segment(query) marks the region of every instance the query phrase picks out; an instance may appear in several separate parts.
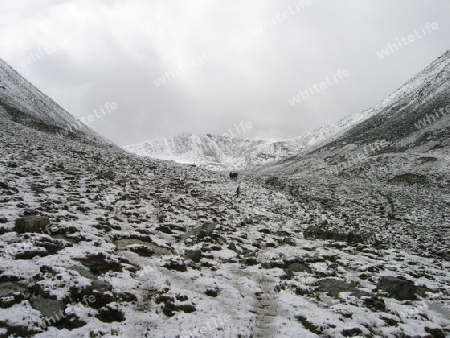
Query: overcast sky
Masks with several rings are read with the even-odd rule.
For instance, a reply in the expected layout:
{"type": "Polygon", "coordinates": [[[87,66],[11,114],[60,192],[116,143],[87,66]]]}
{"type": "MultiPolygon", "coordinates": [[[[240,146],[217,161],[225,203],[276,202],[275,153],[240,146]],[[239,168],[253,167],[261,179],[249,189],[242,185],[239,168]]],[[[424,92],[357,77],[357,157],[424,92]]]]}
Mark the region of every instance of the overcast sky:
{"type": "Polygon", "coordinates": [[[202,0],[0,0],[0,56],[25,77],[77,118],[88,117],[96,108],[99,116],[102,108],[107,114],[91,122],[88,126],[120,145],[136,143],[155,137],[170,136],[183,132],[224,134],[242,121],[250,121],[253,127],[242,132],[243,137],[290,138],[364,110],[383,99],[448,49],[450,40],[450,0],[230,0],[224,1],[202,0]],[[310,92],[293,105],[289,101],[301,91],[310,92]],[[105,107],[108,103],[117,105],[117,109],[108,111],[105,107]],[[387,48],[391,45],[382,58],[379,53],[387,48]]]}

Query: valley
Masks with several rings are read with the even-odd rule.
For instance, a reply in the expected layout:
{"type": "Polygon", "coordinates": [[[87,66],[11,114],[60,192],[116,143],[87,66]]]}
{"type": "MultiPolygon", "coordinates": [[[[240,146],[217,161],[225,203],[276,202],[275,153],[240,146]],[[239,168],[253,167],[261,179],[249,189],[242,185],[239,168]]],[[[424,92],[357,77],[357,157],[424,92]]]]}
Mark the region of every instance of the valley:
{"type": "Polygon", "coordinates": [[[62,136],[57,133],[77,120],[28,84],[5,64],[1,66],[0,119],[0,337],[395,337],[444,337],[450,333],[450,229],[449,115],[417,131],[413,122],[438,108],[448,106],[450,52],[446,54],[378,106],[338,124],[295,139],[269,145],[265,140],[233,139],[219,149],[210,147],[226,138],[183,135],[172,149],[164,142],[161,152],[172,156],[171,160],[137,156],[115,145],[83,126],[62,136]],[[198,166],[187,163],[182,144],[188,138],[196,147],[186,149],[199,158],[198,166]],[[229,179],[229,163],[239,162],[238,182],[229,179]],[[204,167],[209,156],[216,159],[212,171],[204,167]],[[240,185],[241,196],[236,197],[236,186],[240,185]],[[225,160],[217,155],[229,151],[225,160]]]}

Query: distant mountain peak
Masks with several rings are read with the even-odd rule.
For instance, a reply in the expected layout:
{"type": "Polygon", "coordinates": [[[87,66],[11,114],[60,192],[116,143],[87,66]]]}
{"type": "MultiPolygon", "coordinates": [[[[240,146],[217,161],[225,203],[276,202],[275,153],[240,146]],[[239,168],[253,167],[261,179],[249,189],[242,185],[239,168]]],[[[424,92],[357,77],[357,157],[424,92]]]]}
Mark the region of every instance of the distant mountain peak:
{"type": "Polygon", "coordinates": [[[390,139],[394,136],[405,136],[406,130],[401,128],[401,124],[407,124],[409,129],[414,128],[414,123],[423,118],[436,106],[449,105],[445,102],[450,86],[449,70],[450,66],[450,49],[428,66],[383,100],[365,111],[345,117],[337,122],[324,126],[300,136],[285,140],[249,139],[214,135],[197,135],[186,132],[172,137],[152,139],[139,144],[124,147],[124,149],[142,156],[185,163],[196,164],[214,170],[248,168],[273,163],[295,155],[301,156],[341,139],[348,135],[359,135],[342,142],[344,144],[363,141],[390,139]],[[373,126],[362,133],[361,129],[377,120],[381,124],[385,124],[385,128],[377,129],[373,126]],[[369,138],[367,133],[374,133],[369,138]],[[407,117],[404,112],[409,112],[407,117]]]}

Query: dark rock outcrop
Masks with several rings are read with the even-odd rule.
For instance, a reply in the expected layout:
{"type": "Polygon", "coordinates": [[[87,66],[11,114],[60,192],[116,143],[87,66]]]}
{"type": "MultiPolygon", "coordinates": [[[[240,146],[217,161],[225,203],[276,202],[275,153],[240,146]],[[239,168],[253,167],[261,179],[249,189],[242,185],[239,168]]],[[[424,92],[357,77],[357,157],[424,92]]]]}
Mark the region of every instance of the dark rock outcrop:
{"type": "Polygon", "coordinates": [[[15,226],[13,230],[20,234],[31,232],[37,233],[38,232],[44,231],[44,230],[50,223],[49,219],[47,217],[43,217],[32,215],[33,216],[29,216],[18,218],[15,222],[15,226]]]}
{"type": "Polygon", "coordinates": [[[397,277],[391,276],[382,276],[378,282],[377,286],[377,290],[381,290],[386,292],[389,296],[398,300],[414,300],[417,289],[413,281],[408,280],[397,277]]]}

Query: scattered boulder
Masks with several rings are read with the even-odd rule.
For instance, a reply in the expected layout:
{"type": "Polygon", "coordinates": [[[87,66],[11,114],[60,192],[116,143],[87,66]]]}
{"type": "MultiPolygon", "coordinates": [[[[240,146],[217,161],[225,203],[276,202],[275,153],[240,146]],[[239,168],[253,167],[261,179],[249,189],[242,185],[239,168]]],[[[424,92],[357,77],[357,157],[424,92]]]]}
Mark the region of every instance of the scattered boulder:
{"type": "Polygon", "coordinates": [[[313,272],[307,263],[301,261],[297,259],[291,259],[289,260],[277,260],[269,261],[261,263],[261,267],[266,269],[270,269],[277,268],[284,269],[286,273],[300,272],[304,272],[311,273],[313,272]]]}
{"type": "Polygon", "coordinates": [[[386,307],[385,303],[383,299],[376,296],[371,296],[373,297],[366,297],[363,302],[365,306],[374,311],[379,311],[384,312],[386,311],[386,307]]]}
{"type": "Polygon", "coordinates": [[[111,257],[107,257],[104,253],[99,253],[94,255],[89,255],[85,258],[77,259],[80,261],[87,267],[91,270],[90,271],[96,275],[100,275],[110,271],[115,272],[122,272],[122,264],[111,257]]]}
{"type": "Polygon", "coordinates": [[[201,250],[188,250],[190,251],[186,251],[185,256],[189,259],[196,263],[199,263],[202,257],[202,253],[201,250]]]}
{"type": "Polygon", "coordinates": [[[237,247],[235,243],[233,242],[231,242],[228,246],[229,249],[237,253],[241,253],[240,252],[237,247]]]}
{"type": "Polygon", "coordinates": [[[119,293],[115,293],[114,295],[117,300],[121,302],[129,302],[133,303],[137,301],[138,299],[135,295],[129,292],[117,292],[119,293]]]}
{"type": "Polygon", "coordinates": [[[429,333],[430,334],[432,338],[443,338],[447,337],[445,333],[442,329],[438,328],[433,328],[425,327],[425,332],[429,333]]]}
{"type": "Polygon", "coordinates": [[[15,228],[14,226],[13,230],[20,234],[26,233],[28,232],[37,233],[43,231],[50,223],[49,218],[32,215],[33,216],[27,216],[16,219],[15,224],[15,228]]]}
{"type": "Polygon", "coordinates": [[[303,232],[304,237],[307,239],[311,238],[316,239],[328,240],[343,241],[347,241],[347,234],[332,230],[325,229],[321,227],[315,226],[311,226],[306,229],[303,232]]]}
{"type": "Polygon", "coordinates": [[[190,193],[192,197],[197,197],[201,195],[201,192],[198,190],[193,189],[190,193]]]}
{"type": "Polygon", "coordinates": [[[211,236],[213,232],[217,226],[217,223],[215,223],[209,222],[211,223],[206,223],[199,227],[197,227],[186,233],[182,235],[181,234],[181,239],[184,240],[192,236],[199,238],[203,238],[207,236],[211,236]]]}
{"type": "Polygon", "coordinates": [[[146,257],[150,257],[154,255],[155,255],[155,251],[150,248],[149,246],[145,245],[133,245],[128,247],[130,251],[134,252],[141,256],[146,257]]]}
{"type": "Polygon", "coordinates": [[[160,202],[164,204],[170,204],[171,202],[171,198],[167,196],[161,196],[160,198],[160,202]]]}
{"type": "Polygon", "coordinates": [[[357,243],[362,243],[364,242],[364,238],[363,238],[362,234],[359,233],[354,231],[349,231],[347,235],[347,242],[348,244],[357,243]]]}
{"type": "Polygon", "coordinates": [[[66,242],[63,240],[56,239],[44,237],[40,237],[34,244],[38,247],[45,248],[45,249],[48,253],[49,254],[54,254],[66,247],[66,242]]]}
{"type": "Polygon", "coordinates": [[[8,308],[16,304],[18,304],[25,298],[24,295],[26,292],[26,288],[18,283],[10,282],[6,282],[4,283],[0,283],[0,308],[8,308]]]}
{"type": "MultiPolygon", "coordinates": [[[[106,281],[100,280],[92,273],[89,270],[82,266],[71,266],[73,267],[69,267],[69,269],[77,272],[82,276],[86,278],[91,280],[92,285],[93,289],[98,291],[101,292],[106,292],[111,290],[112,288],[111,284],[110,284],[106,281]]],[[[72,291],[73,296],[75,297],[79,291],[75,290],[74,289],[75,293],[72,291]]],[[[83,295],[82,293],[81,297],[81,299],[83,295]]]]}
{"type": "Polygon", "coordinates": [[[345,337],[349,337],[360,336],[362,334],[362,330],[359,328],[354,328],[350,329],[345,329],[342,331],[342,335],[345,337]]]}
{"type": "Polygon", "coordinates": [[[37,328],[31,328],[30,325],[14,325],[10,322],[0,320],[0,328],[4,333],[0,337],[31,337],[39,333],[40,333],[37,328]]]}
{"type": "MultiPolygon", "coordinates": [[[[12,282],[16,282],[22,280],[24,278],[13,275],[9,275],[3,274],[3,271],[0,270],[0,273],[2,273],[0,276],[0,283],[12,282]]],[[[1,291],[1,286],[0,289],[1,291]]]]}
{"type": "Polygon", "coordinates": [[[166,223],[168,224],[163,224],[157,227],[156,230],[159,231],[160,231],[166,234],[171,234],[175,233],[172,231],[184,232],[186,231],[186,227],[182,225],[170,223],[166,223]]]}
{"type": "Polygon", "coordinates": [[[45,317],[52,317],[52,318],[57,314],[64,313],[65,307],[66,309],[66,305],[63,301],[59,301],[54,299],[41,297],[42,296],[37,296],[39,297],[31,298],[29,301],[31,307],[41,312],[41,314],[45,317]]]}
{"type": "MultiPolygon", "coordinates": [[[[164,314],[168,317],[173,317],[175,314],[175,312],[183,311],[185,313],[191,313],[196,311],[195,305],[189,304],[175,304],[175,297],[167,295],[159,295],[155,300],[155,304],[162,304],[162,310],[164,314]]],[[[180,302],[184,302],[188,300],[187,296],[178,295],[176,298],[180,302]]]]}
{"type": "Polygon", "coordinates": [[[185,313],[192,313],[196,311],[196,309],[194,305],[190,304],[181,304],[183,305],[179,305],[180,310],[184,312],[185,313]]]}
{"type": "Polygon", "coordinates": [[[398,300],[414,300],[417,289],[413,281],[407,280],[399,277],[389,276],[383,276],[379,279],[376,290],[380,290],[385,291],[389,296],[398,300]]]}
{"type": "Polygon", "coordinates": [[[246,257],[241,260],[241,263],[247,266],[253,266],[258,264],[258,260],[254,257],[246,257]]]}
{"type": "Polygon", "coordinates": [[[344,232],[340,232],[336,230],[332,230],[317,226],[310,226],[305,230],[304,229],[303,234],[306,239],[312,238],[315,239],[328,240],[332,240],[340,242],[346,242],[349,244],[355,244],[362,243],[375,244],[374,238],[373,234],[364,234],[354,231],[344,232]]]}
{"type": "Polygon", "coordinates": [[[418,160],[420,163],[421,164],[432,162],[434,162],[438,161],[438,158],[429,156],[424,156],[426,157],[422,157],[418,158],[418,160]]]}
{"type": "Polygon", "coordinates": [[[216,287],[212,288],[207,288],[207,290],[205,292],[206,295],[212,297],[217,297],[219,293],[220,290],[216,287]]]}
{"type": "Polygon", "coordinates": [[[321,292],[326,292],[331,296],[335,298],[339,298],[339,293],[344,292],[351,292],[354,296],[359,297],[367,295],[366,293],[358,289],[353,285],[341,280],[330,278],[326,278],[328,279],[323,279],[317,282],[317,287],[316,291],[321,292]]]}
{"type": "Polygon", "coordinates": [[[85,321],[79,318],[74,314],[69,314],[66,318],[62,318],[59,322],[57,322],[55,326],[59,329],[62,330],[62,329],[73,330],[82,327],[87,324],[85,321]]]}
{"type": "Polygon", "coordinates": [[[176,271],[183,272],[187,271],[187,267],[183,260],[179,259],[171,259],[164,265],[162,265],[166,268],[170,270],[174,270],[176,271]]]}
{"type": "Polygon", "coordinates": [[[265,184],[269,186],[277,186],[279,183],[279,178],[275,176],[271,177],[270,177],[265,180],[265,184]]]}
{"type": "Polygon", "coordinates": [[[398,175],[388,181],[391,184],[409,185],[418,184],[423,184],[427,182],[427,180],[426,176],[418,174],[410,173],[406,173],[404,174],[398,175]]]}
{"type": "MultiPolygon", "coordinates": [[[[88,304],[91,308],[98,309],[102,308],[115,301],[115,297],[114,296],[110,291],[104,292],[99,292],[95,290],[93,290],[87,299],[92,299],[93,301],[88,303],[88,304]]],[[[81,302],[83,301],[82,297],[80,297],[78,301],[81,302]]],[[[91,288],[87,288],[88,291],[89,290],[91,288]]]]}
{"type": "Polygon", "coordinates": [[[45,329],[46,327],[50,326],[54,326],[60,329],[66,329],[70,330],[78,328],[87,324],[84,321],[79,319],[76,315],[72,313],[64,317],[63,315],[66,309],[66,305],[63,301],[59,301],[54,299],[39,296],[29,300],[31,306],[35,309],[41,312],[44,318],[41,327],[45,329]]]}
{"type": "Polygon", "coordinates": [[[121,322],[125,320],[126,319],[125,315],[122,310],[119,309],[117,305],[108,304],[108,305],[100,309],[99,309],[98,313],[96,317],[101,321],[107,323],[117,322],[121,322]]]}
{"type": "Polygon", "coordinates": [[[24,248],[15,254],[16,259],[31,259],[36,256],[43,257],[49,255],[55,254],[59,251],[66,247],[66,244],[71,245],[71,244],[63,240],[55,239],[45,236],[34,235],[24,234],[22,239],[32,239],[34,242],[34,246],[24,248]]]}
{"type": "Polygon", "coordinates": [[[116,176],[114,172],[111,170],[107,170],[109,171],[105,171],[98,173],[98,178],[102,178],[107,179],[112,181],[114,180],[116,176]]]}
{"type": "Polygon", "coordinates": [[[40,257],[44,257],[50,254],[45,249],[41,248],[33,248],[31,249],[22,251],[17,253],[15,256],[16,259],[25,260],[30,260],[37,256],[40,257]]]}
{"type": "Polygon", "coordinates": [[[308,320],[305,316],[301,315],[296,315],[295,318],[297,318],[299,322],[301,322],[304,328],[308,330],[313,333],[317,334],[321,334],[323,332],[323,328],[319,326],[314,324],[308,320]]]}
{"type": "Polygon", "coordinates": [[[311,269],[306,263],[302,262],[293,262],[295,263],[291,263],[286,269],[292,272],[303,272],[312,273],[312,271],[311,269]]]}
{"type": "Polygon", "coordinates": [[[25,209],[23,213],[25,217],[26,216],[35,216],[39,215],[39,212],[37,210],[29,209],[25,209]]]}
{"type": "Polygon", "coordinates": [[[201,226],[201,230],[203,230],[207,235],[211,235],[212,233],[215,229],[217,225],[216,223],[206,223],[201,226]]]}

